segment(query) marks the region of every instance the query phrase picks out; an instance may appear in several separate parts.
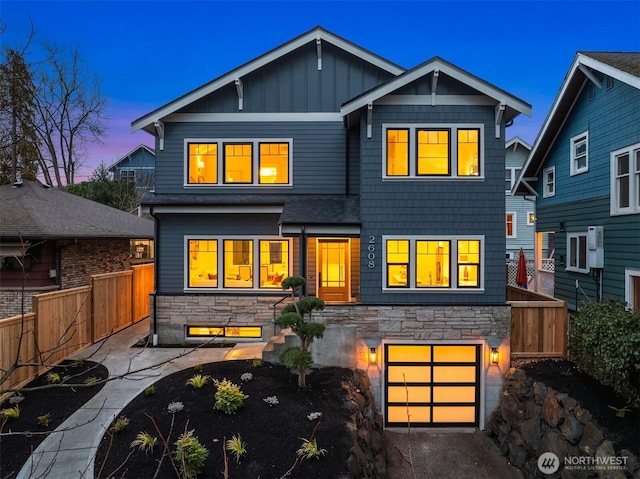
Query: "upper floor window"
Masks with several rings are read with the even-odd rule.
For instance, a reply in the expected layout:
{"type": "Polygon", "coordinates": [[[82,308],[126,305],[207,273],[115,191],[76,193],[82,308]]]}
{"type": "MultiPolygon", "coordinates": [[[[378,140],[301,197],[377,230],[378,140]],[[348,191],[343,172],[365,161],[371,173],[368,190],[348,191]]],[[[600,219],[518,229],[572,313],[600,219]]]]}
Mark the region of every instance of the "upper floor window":
{"type": "Polygon", "coordinates": [[[513,188],[515,184],[517,178],[521,172],[521,168],[507,167],[505,170],[505,192],[509,194],[513,188]]]}
{"type": "Polygon", "coordinates": [[[289,276],[290,255],[289,241],[276,238],[257,238],[236,237],[232,238],[187,238],[187,259],[186,288],[229,289],[281,289],[281,281],[289,276]]]}
{"type": "Polygon", "coordinates": [[[439,177],[454,178],[477,177],[482,175],[482,153],[481,140],[483,129],[482,125],[384,125],[383,169],[385,178],[435,178],[439,177]]]}
{"type": "Polygon", "coordinates": [[[383,237],[383,243],[384,251],[383,255],[385,266],[383,270],[383,279],[384,289],[418,290],[423,291],[434,289],[440,290],[445,289],[454,290],[471,288],[472,289],[482,289],[482,237],[383,237]]]}
{"type": "Polygon", "coordinates": [[[588,171],[588,131],[571,138],[571,162],[570,173],[572,176],[578,174],[588,171]]]}
{"type": "Polygon", "coordinates": [[[589,272],[587,264],[587,235],[586,231],[581,233],[567,233],[567,253],[568,259],[566,269],[568,271],[587,273],[589,272]]]}
{"type": "Polygon", "coordinates": [[[185,140],[186,148],[186,174],[185,184],[192,185],[196,184],[226,186],[249,185],[291,185],[291,174],[292,166],[291,149],[292,139],[278,140],[215,140],[209,141],[185,140]]]}
{"type": "Polygon", "coordinates": [[[516,212],[507,212],[505,216],[506,228],[506,238],[516,238],[516,212]]]}
{"type": "Polygon", "coordinates": [[[535,224],[536,217],[534,212],[527,212],[527,225],[530,226],[535,224]]]}
{"type": "Polygon", "coordinates": [[[640,143],[628,147],[611,153],[611,181],[610,212],[615,215],[640,213],[640,143]]]}
{"type": "Polygon", "coordinates": [[[550,167],[543,170],[543,197],[551,197],[555,196],[556,187],[555,186],[555,167],[550,167]]]}

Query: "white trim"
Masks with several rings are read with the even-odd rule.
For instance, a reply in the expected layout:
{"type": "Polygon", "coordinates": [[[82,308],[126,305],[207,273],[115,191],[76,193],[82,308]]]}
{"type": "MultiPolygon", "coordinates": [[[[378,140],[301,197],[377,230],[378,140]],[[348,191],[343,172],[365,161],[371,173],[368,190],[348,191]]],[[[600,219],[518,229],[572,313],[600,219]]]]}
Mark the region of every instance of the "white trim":
{"type": "Polygon", "coordinates": [[[555,197],[557,186],[557,180],[555,172],[555,166],[551,166],[543,170],[543,186],[542,184],[543,192],[543,198],[555,197]],[[547,180],[547,175],[550,171],[553,175],[553,182],[551,183],[553,186],[553,191],[548,191],[548,185],[550,184],[547,180]]]}
{"type": "Polygon", "coordinates": [[[484,157],[485,139],[484,124],[450,123],[382,123],[382,181],[440,181],[444,180],[479,181],[484,181],[484,157]],[[417,175],[417,131],[424,129],[441,129],[450,131],[449,146],[449,153],[450,175],[417,175]],[[387,176],[387,129],[408,129],[409,149],[409,170],[407,176],[387,176]],[[479,129],[479,152],[480,156],[478,159],[479,175],[458,176],[457,163],[457,132],[461,129],[479,129]]]}
{"type": "Polygon", "coordinates": [[[338,37],[320,27],[316,27],[310,31],[280,46],[208,83],[152,112],[132,122],[132,132],[148,127],[155,119],[164,118],[168,115],[216,91],[232,82],[237,78],[241,78],[311,42],[315,43],[318,38],[336,46],[340,49],[360,58],[364,61],[389,72],[394,75],[398,75],[406,70],[352,43],[338,37]]]}
{"type": "Polygon", "coordinates": [[[196,188],[255,188],[289,188],[293,186],[293,138],[185,138],[183,141],[183,165],[184,169],[183,186],[185,189],[196,188]],[[259,146],[263,143],[286,143],[289,145],[288,150],[288,183],[260,183],[259,170],[260,150],[259,146]],[[225,183],[224,166],[224,145],[233,143],[247,143],[252,145],[252,183],[225,183]],[[189,149],[188,147],[190,143],[197,144],[217,144],[217,150],[216,164],[217,170],[217,183],[191,183],[188,181],[189,177],[189,149]]]}
{"type": "Polygon", "coordinates": [[[168,122],[182,123],[195,122],[211,123],[214,122],[313,122],[343,122],[343,118],[339,113],[327,112],[312,112],[308,113],[176,113],[169,115],[164,119],[168,122]]]}
{"type": "Polygon", "coordinates": [[[341,107],[341,114],[345,116],[387,95],[412,82],[420,79],[435,71],[444,74],[461,82],[483,94],[495,100],[495,104],[504,104],[517,112],[531,116],[531,106],[524,102],[502,91],[455,66],[439,58],[435,58],[422,65],[399,75],[394,79],[379,86],[341,107]]]}
{"type": "Polygon", "coordinates": [[[382,261],[382,292],[395,294],[402,293],[430,293],[434,294],[453,293],[468,293],[473,294],[484,293],[485,267],[485,235],[479,235],[382,235],[381,239],[382,261]],[[451,246],[449,254],[451,262],[450,267],[449,287],[415,287],[416,280],[415,276],[416,256],[416,241],[449,241],[451,246]],[[479,261],[479,267],[480,283],[478,287],[470,287],[464,288],[456,286],[458,282],[457,269],[457,244],[458,240],[474,240],[480,242],[479,261]],[[397,287],[393,288],[387,287],[387,261],[386,244],[387,240],[409,240],[409,275],[407,279],[408,287],[397,287]]]}
{"type": "Polygon", "coordinates": [[[566,261],[565,270],[567,271],[581,273],[589,273],[590,269],[588,265],[587,236],[587,231],[580,231],[576,232],[567,232],[566,237],[566,261]],[[580,238],[584,237],[585,241],[584,242],[585,268],[579,268],[580,246],[580,238]],[[575,238],[577,245],[576,257],[577,265],[575,266],[571,265],[571,239],[575,238]]]}
{"type": "Polygon", "coordinates": [[[220,278],[220,271],[224,271],[224,240],[231,240],[246,241],[250,240],[253,242],[252,261],[251,267],[254,272],[261,266],[260,259],[260,241],[281,241],[289,243],[288,252],[288,275],[292,274],[293,260],[293,242],[291,238],[287,238],[271,235],[258,236],[254,235],[196,235],[191,234],[183,236],[183,253],[184,265],[183,288],[184,292],[219,292],[223,291],[244,292],[264,292],[273,294],[274,291],[281,292],[280,288],[263,288],[259,287],[259,275],[252,274],[252,288],[224,288],[224,278],[220,278]],[[189,246],[189,240],[217,240],[217,259],[218,285],[215,287],[197,287],[189,286],[189,273],[190,269],[189,246]]]}
{"type": "Polygon", "coordinates": [[[512,215],[512,219],[511,223],[512,227],[512,235],[506,234],[506,238],[512,239],[517,238],[517,213],[515,212],[514,212],[509,211],[505,212],[505,234],[506,232],[507,215],[512,215]]]}
{"type": "Polygon", "coordinates": [[[573,176],[584,173],[589,171],[589,134],[588,130],[574,136],[570,138],[570,176],[573,176]],[[577,145],[582,143],[584,140],[585,146],[585,152],[584,156],[585,162],[585,166],[578,168],[577,163],[576,149],[577,145]]]}
{"type": "Polygon", "coordinates": [[[637,165],[635,156],[640,150],[640,142],[632,145],[610,152],[610,215],[615,216],[640,213],[640,202],[638,199],[640,195],[640,170],[636,170],[637,165]],[[629,206],[624,208],[619,208],[620,192],[617,183],[618,176],[617,173],[617,159],[627,153],[629,158],[628,187],[628,196],[629,206]]]}
{"type": "Polygon", "coordinates": [[[640,304],[634,304],[632,300],[634,296],[633,291],[633,286],[632,277],[640,277],[640,269],[635,269],[625,268],[625,301],[627,304],[627,308],[632,311],[636,310],[640,310],[640,304]]]}

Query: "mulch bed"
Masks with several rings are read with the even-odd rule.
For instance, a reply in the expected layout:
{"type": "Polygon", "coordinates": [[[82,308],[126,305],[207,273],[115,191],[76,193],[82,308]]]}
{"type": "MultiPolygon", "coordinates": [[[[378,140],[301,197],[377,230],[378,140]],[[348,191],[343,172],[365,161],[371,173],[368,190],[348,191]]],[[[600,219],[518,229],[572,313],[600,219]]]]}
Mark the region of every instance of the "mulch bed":
{"type": "Polygon", "coordinates": [[[618,395],[609,387],[603,385],[587,373],[579,369],[573,362],[567,360],[545,359],[524,362],[514,365],[524,370],[528,376],[560,392],[566,393],[577,401],[592,414],[596,422],[609,433],[605,436],[615,444],[616,450],[627,449],[640,457],[640,408],[632,408],[621,417],[614,408],[620,409],[627,405],[627,401],[618,395]]]}
{"type": "MultiPolygon", "coordinates": [[[[20,393],[25,398],[17,404],[20,410],[20,416],[16,419],[7,419],[1,431],[0,442],[0,478],[15,477],[32,452],[46,437],[90,399],[105,385],[103,381],[109,376],[106,366],[90,361],[65,361],[48,371],[68,377],[63,384],[48,384],[45,374],[28,383],[20,393]],[[38,425],[38,417],[50,413],[48,426],[38,425]],[[99,381],[90,387],[83,382],[91,376],[99,381]],[[32,434],[19,434],[5,435],[9,432],[29,432],[32,434]],[[44,386],[44,388],[35,390],[28,389],[44,386]]],[[[14,407],[7,399],[0,407],[2,409],[14,407]]],[[[3,418],[0,417],[0,425],[3,418]]]]}
{"type": "MultiPolygon", "coordinates": [[[[153,478],[164,451],[160,437],[164,437],[171,450],[175,449],[174,444],[180,434],[193,429],[200,442],[210,451],[200,478],[221,478],[225,468],[223,446],[233,435],[239,435],[246,444],[247,453],[238,464],[230,454],[228,460],[228,477],[233,479],[256,478],[270,479],[282,477],[294,464],[303,438],[310,439],[314,431],[318,446],[327,450],[319,459],[300,460],[289,477],[293,479],[334,479],[348,476],[347,461],[352,438],[345,425],[350,414],[345,406],[346,391],[341,386],[351,375],[349,369],[335,368],[314,369],[307,377],[307,389],[299,390],[296,378],[285,366],[265,363],[255,367],[251,360],[212,363],[178,372],[158,381],[153,395],[139,394],[120,414],[130,420],[125,430],[114,434],[112,444],[108,433],[102,440],[95,462],[95,478],[112,477],[153,478]],[[243,393],[249,396],[236,414],[228,414],[214,409],[216,388],[211,381],[200,389],[184,384],[195,374],[203,374],[219,380],[227,379],[240,386],[243,393]],[[158,446],[149,454],[136,451],[128,457],[131,451],[130,444],[142,430],[158,437],[158,446]],[[167,411],[170,402],[183,403],[183,410],[173,415],[167,411]],[[278,397],[279,405],[269,406],[263,399],[272,396],[278,397]],[[313,412],[322,412],[320,422],[306,418],[313,412]],[[252,380],[242,381],[241,376],[245,373],[252,373],[252,380]]],[[[158,477],[176,477],[169,458],[165,456],[158,477]]]]}

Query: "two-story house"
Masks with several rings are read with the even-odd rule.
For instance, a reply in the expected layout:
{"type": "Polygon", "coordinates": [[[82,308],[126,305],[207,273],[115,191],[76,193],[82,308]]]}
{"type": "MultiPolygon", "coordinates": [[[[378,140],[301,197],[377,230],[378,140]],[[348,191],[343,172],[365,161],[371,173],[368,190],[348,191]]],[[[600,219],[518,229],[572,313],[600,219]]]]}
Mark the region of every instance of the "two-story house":
{"type": "Polygon", "coordinates": [[[113,174],[113,180],[122,180],[133,181],[136,186],[136,191],[140,193],[145,193],[153,188],[155,179],[155,154],[154,150],[145,145],[141,144],[120,158],[114,163],[108,167],[108,171],[113,174]]]}
{"type": "Polygon", "coordinates": [[[304,294],[325,299],[328,307],[314,317],[328,325],[324,337],[313,345],[315,363],[366,368],[377,392],[387,425],[407,425],[406,390],[410,397],[411,425],[481,426],[496,405],[505,369],[509,364],[510,309],[505,300],[504,247],[504,210],[505,126],[521,113],[530,113],[530,105],[438,57],[407,70],[336,35],[317,27],[132,122],[132,129],[149,131],[156,139],[156,190],[144,198],[143,206],[156,220],[156,292],[152,300],[151,332],[160,343],[178,343],[195,338],[220,335],[235,341],[245,339],[265,340],[274,334],[273,320],[283,303],[282,279],[295,274],[307,278],[304,294]]]}
{"type": "Polygon", "coordinates": [[[528,198],[512,195],[511,191],[519,175],[531,149],[530,145],[519,137],[515,137],[507,141],[505,147],[506,151],[505,166],[505,205],[506,255],[507,259],[517,260],[521,248],[527,257],[532,259],[534,250],[534,235],[535,211],[534,198],[528,198]]]}
{"type": "MultiPolygon", "coordinates": [[[[536,230],[537,237],[550,236],[554,238],[556,266],[554,296],[565,301],[573,311],[583,302],[610,298],[624,301],[634,310],[640,309],[640,53],[614,52],[578,52],[573,61],[550,110],[514,189],[516,195],[537,195],[536,230]]],[[[536,259],[541,257],[543,251],[537,250],[536,259]]]]}

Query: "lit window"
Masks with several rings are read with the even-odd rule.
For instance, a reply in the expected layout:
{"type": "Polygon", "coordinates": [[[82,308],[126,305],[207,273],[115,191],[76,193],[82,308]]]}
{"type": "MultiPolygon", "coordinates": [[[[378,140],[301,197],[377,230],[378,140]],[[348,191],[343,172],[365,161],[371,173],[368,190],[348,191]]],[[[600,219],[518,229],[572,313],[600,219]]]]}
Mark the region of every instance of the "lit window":
{"type": "Polygon", "coordinates": [[[225,183],[243,184],[252,183],[252,144],[224,144],[224,151],[225,156],[224,167],[225,171],[224,180],[225,183]]]}
{"type": "Polygon", "coordinates": [[[235,339],[254,338],[262,338],[262,327],[246,326],[238,326],[234,327],[230,326],[222,327],[224,326],[187,326],[187,337],[194,338],[231,338],[235,339]]]}
{"type": "Polygon", "coordinates": [[[267,288],[273,288],[282,289],[281,281],[288,276],[289,266],[288,241],[268,240],[260,240],[260,287],[267,288]]]}
{"type": "Polygon", "coordinates": [[[224,240],[224,287],[229,288],[253,288],[253,253],[252,255],[253,244],[253,240],[224,240]]]}
{"type": "Polygon", "coordinates": [[[259,182],[262,184],[287,184],[289,181],[288,176],[289,154],[289,143],[260,143],[259,152],[260,150],[259,167],[259,182]]]}
{"type": "Polygon", "coordinates": [[[505,216],[506,220],[506,237],[511,238],[516,238],[516,212],[507,212],[505,216]]]}
{"type": "Polygon", "coordinates": [[[192,240],[188,241],[189,253],[188,287],[217,287],[218,283],[218,242],[215,240],[192,240]]]}
{"type": "Polygon", "coordinates": [[[588,133],[586,132],[577,136],[576,136],[571,139],[571,176],[588,171],[588,133]]]}
{"type": "Polygon", "coordinates": [[[587,232],[582,233],[567,233],[567,250],[568,262],[566,268],[567,271],[573,271],[577,272],[588,273],[589,269],[587,265],[587,232]]]}
{"type": "Polygon", "coordinates": [[[217,144],[213,143],[190,143],[188,146],[188,184],[209,184],[217,182],[217,144]]]}
{"type": "Polygon", "coordinates": [[[386,246],[387,280],[387,287],[408,287],[409,250],[409,240],[387,240],[386,246]]]}
{"type": "Polygon", "coordinates": [[[458,176],[478,176],[479,172],[479,129],[458,129],[458,176]]]}
{"type": "Polygon", "coordinates": [[[555,196],[555,167],[551,167],[543,170],[543,197],[551,197],[555,196]]]}
{"type": "Polygon", "coordinates": [[[409,173],[409,138],[408,140],[409,131],[405,129],[389,129],[387,132],[387,176],[407,176],[409,173]]]}
{"type": "Polygon", "coordinates": [[[535,224],[535,213],[533,212],[527,212],[527,225],[529,225],[530,226],[535,224]]]}
{"type": "Polygon", "coordinates": [[[449,130],[419,130],[417,136],[418,149],[417,158],[417,175],[449,175],[449,130]]]}
{"type": "Polygon", "coordinates": [[[482,157],[481,140],[484,127],[480,125],[471,127],[464,125],[451,124],[441,125],[404,124],[406,125],[383,125],[383,177],[389,179],[401,179],[422,180],[440,178],[466,178],[482,176],[482,157]]]}
{"type": "Polygon", "coordinates": [[[450,285],[450,241],[419,241],[416,241],[416,287],[443,287],[448,288],[450,285]]]}
{"type": "Polygon", "coordinates": [[[383,238],[385,250],[383,256],[385,261],[383,288],[389,291],[400,289],[411,291],[448,290],[478,289],[482,288],[481,274],[482,240],[478,238],[459,237],[455,238],[439,237],[423,237],[417,236],[406,238],[383,238]]]}
{"type": "Polygon", "coordinates": [[[617,150],[611,154],[611,179],[610,212],[615,215],[632,214],[640,212],[640,144],[636,144],[622,150],[617,150]]]}

